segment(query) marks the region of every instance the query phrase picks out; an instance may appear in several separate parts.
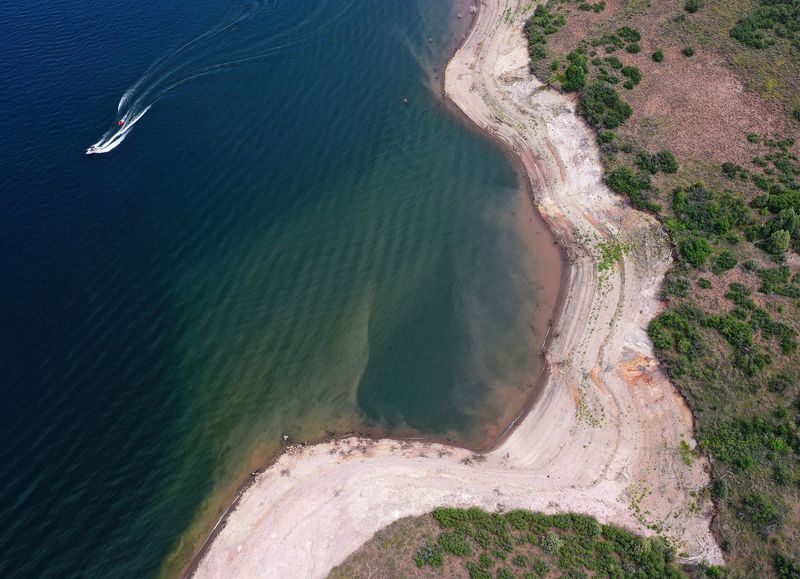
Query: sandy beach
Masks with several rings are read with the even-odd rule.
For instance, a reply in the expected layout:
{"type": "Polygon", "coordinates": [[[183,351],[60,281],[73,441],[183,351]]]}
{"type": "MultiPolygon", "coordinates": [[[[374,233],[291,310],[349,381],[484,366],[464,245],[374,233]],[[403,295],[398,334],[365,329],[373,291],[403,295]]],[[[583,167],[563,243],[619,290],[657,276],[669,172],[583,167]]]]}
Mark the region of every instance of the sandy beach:
{"type": "MultiPolygon", "coordinates": [[[[530,73],[522,25],[534,8],[516,0],[483,0],[467,36],[445,71],[445,96],[476,125],[504,146],[524,170],[534,202],[561,245],[567,263],[563,294],[546,352],[549,373],[537,403],[493,449],[485,453],[426,442],[349,438],[315,445],[290,447],[244,491],[189,572],[195,577],[323,577],[380,529],[401,517],[424,514],[437,506],[479,506],[488,510],[529,509],[551,513],[575,510],[647,535],[658,532],[670,538],[685,561],[722,562],[722,555],[709,530],[712,505],[696,495],[709,482],[705,460],[684,461],[678,451],[682,440],[694,447],[692,416],[683,399],[659,368],[644,329],[660,308],[657,294],[672,257],[669,241],[655,220],[633,209],[603,186],[601,164],[592,132],[575,114],[575,101],[542,86],[530,73]],[[623,258],[608,268],[599,268],[603,245],[625,247],[623,258]]],[[[462,2],[458,11],[469,17],[470,2],[462,2]]]]}

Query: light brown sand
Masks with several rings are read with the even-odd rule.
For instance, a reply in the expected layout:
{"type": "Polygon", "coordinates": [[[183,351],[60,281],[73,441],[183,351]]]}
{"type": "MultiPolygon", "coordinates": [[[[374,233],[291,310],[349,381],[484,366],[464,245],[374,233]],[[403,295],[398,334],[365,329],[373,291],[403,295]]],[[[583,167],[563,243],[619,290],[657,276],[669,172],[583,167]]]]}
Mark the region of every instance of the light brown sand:
{"type": "Polygon", "coordinates": [[[546,355],[552,371],[539,401],[505,440],[485,456],[439,444],[351,439],[289,449],[249,487],[195,569],[195,577],[321,577],[371,537],[374,532],[401,517],[422,514],[437,506],[479,506],[490,510],[524,508],[548,512],[577,511],[648,534],[656,524],[688,559],[721,563],[722,556],[709,531],[710,505],[692,496],[708,483],[704,461],[697,459],[688,467],[677,452],[682,439],[694,446],[691,415],[684,402],[656,365],[644,327],[658,310],[657,292],[670,260],[670,245],[655,221],[628,207],[602,185],[599,157],[590,130],[576,117],[571,100],[543,88],[527,72],[527,50],[520,31],[525,18],[517,0],[483,0],[477,20],[446,70],[446,95],[476,124],[515,151],[528,171],[539,209],[560,240],[570,263],[563,311],[554,328],[555,336],[546,355]],[[599,241],[623,239],[631,247],[620,264],[605,273],[598,272],[599,241]]]}

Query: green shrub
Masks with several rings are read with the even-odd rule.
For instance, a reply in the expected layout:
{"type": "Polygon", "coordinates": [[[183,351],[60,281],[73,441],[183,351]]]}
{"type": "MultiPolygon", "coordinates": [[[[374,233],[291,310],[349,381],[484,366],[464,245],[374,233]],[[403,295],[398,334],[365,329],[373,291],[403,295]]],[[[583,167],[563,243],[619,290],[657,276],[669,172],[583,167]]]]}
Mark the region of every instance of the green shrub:
{"type": "Polygon", "coordinates": [[[598,135],[598,139],[602,144],[613,142],[616,138],[616,132],[608,130],[606,131],[601,131],[598,135]]]}
{"type": "Polygon", "coordinates": [[[658,213],[661,209],[660,205],[650,200],[649,195],[652,188],[649,175],[645,174],[637,174],[630,167],[624,166],[613,169],[606,177],[606,183],[615,193],[627,195],[635,208],[658,213]]]}
{"type": "Polygon", "coordinates": [[[763,535],[770,534],[779,528],[783,521],[781,510],[775,503],[759,493],[755,493],[745,497],[741,503],[739,511],[744,520],[753,525],[763,535]]]}
{"type": "Polygon", "coordinates": [[[636,30],[627,26],[624,26],[617,29],[616,34],[617,36],[626,42],[637,42],[641,40],[641,34],[636,30]]]}
{"type": "Polygon", "coordinates": [[[800,106],[797,106],[792,112],[792,117],[795,121],[800,122],[800,106]]]}
{"type": "Polygon", "coordinates": [[[637,67],[631,66],[626,66],[621,69],[621,73],[625,76],[629,78],[633,84],[637,84],[641,81],[642,77],[641,72],[637,67]]]}
{"type": "Polygon", "coordinates": [[[709,279],[700,277],[702,278],[698,278],[697,283],[698,286],[703,289],[708,289],[712,287],[710,280],[709,279]]]}
{"type": "Polygon", "coordinates": [[[782,553],[777,553],[774,558],[773,565],[776,574],[779,579],[797,579],[800,575],[800,562],[791,559],[782,553]]]}
{"type": "Polygon", "coordinates": [[[644,151],[640,152],[636,158],[637,167],[648,173],[653,174],[660,172],[672,174],[676,173],[679,167],[677,161],[672,152],[664,150],[651,155],[644,151]]]}
{"type": "Polygon", "coordinates": [[[442,567],[444,560],[444,556],[442,548],[437,544],[427,540],[416,552],[414,557],[414,561],[417,567],[421,568],[427,565],[434,567],[442,567]]]}
{"type": "Polygon", "coordinates": [[[618,70],[623,68],[623,64],[621,60],[615,56],[610,56],[603,59],[612,69],[618,70]]]}
{"type": "Polygon", "coordinates": [[[584,88],[586,84],[586,74],[584,69],[571,63],[566,70],[564,80],[562,83],[562,88],[568,92],[574,92],[584,88]]]}
{"type": "Polygon", "coordinates": [[[641,46],[637,43],[631,43],[626,46],[626,50],[628,53],[635,54],[641,52],[641,46]]]}
{"type": "Polygon", "coordinates": [[[706,262],[708,258],[711,254],[712,250],[706,239],[694,236],[680,241],[679,246],[680,252],[683,258],[696,268],[702,267],[706,262]]]}
{"type": "Polygon", "coordinates": [[[470,561],[465,564],[470,576],[470,579],[492,579],[491,574],[484,570],[480,568],[478,564],[474,562],[470,561]]]}
{"type": "Polygon", "coordinates": [[[648,335],[656,348],[664,353],[674,352],[683,355],[692,360],[700,357],[706,349],[698,329],[703,323],[704,317],[701,311],[695,307],[688,304],[684,304],[675,308],[668,310],[650,322],[648,326],[648,335]]]}
{"type": "Polygon", "coordinates": [[[725,500],[728,496],[730,492],[727,482],[723,479],[715,479],[712,486],[712,494],[715,500],[720,501],[725,500]]]}
{"type": "Polygon", "coordinates": [[[701,183],[696,183],[692,186],[676,189],[673,193],[672,205],[678,222],[685,228],[691,231],[724,235],[733,228],[746,224],[750,217],[750,213],[742,197],[728,193],[720,194],[707,188],[701,183]]]}
{"type": "Polygon", "coordinates": [[[560,536],[553,532],[547,532],[542,538],[540,544],[541,548],[547,553],[552,555],[557,556],[561,550],[564,544],[564,540],[560,536]]]}
{"type": "Polygon", "coordinates": [[[606,181],[610,188],[615,192],[621,194],[629,194],[643,188],[644,184],[643,179],[627,166],[623,166],[614,169],[607,176],[606,181]]]}
{"type": "Polygon", "coordinates": [[[483,569],[488,570],[495,566],[495,561],[488,553],[484,552],[479,556],[478,565],[483,569]]]}
{"type": "Polygon", "coordinates": [[[737,265],[737,260],[733,253],[727,250],[723,250],[715,257],[712,266],[712,270],[714,274],[719,275],[731,269],[737,265]]]}
{"type": "Polygon", "coordinates": [[[631,115],[633,111],[630,105],[621,99],[616,90],[603,82],[593,82],[583,92],[578,107],[579,112],[591,126],[600,129],[615,129],[625,122],[631,115]]]}
{"type": "Polygon", "coordinates": [[[439,543],[444,551],[460,557],[470,556],[473,552],[464,535],[460,532],[442,532],[439,537],[439,543]]]}
{"type": "Polygon", "coordinates": [[[687,46],[682,50],[682,54],[686,57],[690,57],[694,56],[695,52],[695,50],[691,47],[687,46]]]}
{"type": "Polygon", "coordinates": [[[531,560],[527,556],[523,555],[518,555],[512,559],[512,563],[517,566],[525,568],[530,566],[531,560]]]}
{"type": "Polygon", "coordinates": [[[696,13],[700,9],[701,5],[700,0],[686,0],[685,5],[684,3],[684,8],[687,13],[696,13]]]}
{"type": "Polygon", "coordinates": [[[550,570],[548,564],[544,561],[540,559],[537,559],[533,562],[532,567],[533,573],[537,576],[541,578],[546,577],[550,570]]]}
{"type": "Polygon", "coordinates": [[[766,244],[767,251],[774,255],[781,255],[788,251],[791,239],[791,235],[787,230],[780,229],[773,232],[769,237],[766,244]]]}
{"type": "Polygon", "coordinates": [[[654,62],[659,63],[663,62],[664,58],[664,54],[662,50],[660,49],[659,49],[652,53],[651,57],[654,62]]]}

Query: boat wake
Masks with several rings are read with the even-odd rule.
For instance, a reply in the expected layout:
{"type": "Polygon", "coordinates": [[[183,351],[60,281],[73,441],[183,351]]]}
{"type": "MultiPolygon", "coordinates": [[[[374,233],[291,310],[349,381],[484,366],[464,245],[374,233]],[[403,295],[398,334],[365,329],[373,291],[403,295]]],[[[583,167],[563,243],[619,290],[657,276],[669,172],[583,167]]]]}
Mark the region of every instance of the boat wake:
{"type": "Polygon", "coordinates": [[[250,0],[246,6],[240,7],[233,16],[207,30],[154,62],[144,73],[122,96],[117,107],[117,115],[113,124],[100,139],[86,150],[86,155],[107,153],[119,146],[137,123],[159,99],[176,88],[191,81],[229,67],[241,65],[275,55],[314,39],[321,30],[335,23],[349,11],[354,0],[338,3],[334,0],[319,1],[311,13],[298,17],[296,3],[274,0],[250,0]],[[271,23],[289,21],[293,24],[279,30],[270,30],[271,23]],[[330,4],[338,4],[333,17],[325,8],[330,4]]]}

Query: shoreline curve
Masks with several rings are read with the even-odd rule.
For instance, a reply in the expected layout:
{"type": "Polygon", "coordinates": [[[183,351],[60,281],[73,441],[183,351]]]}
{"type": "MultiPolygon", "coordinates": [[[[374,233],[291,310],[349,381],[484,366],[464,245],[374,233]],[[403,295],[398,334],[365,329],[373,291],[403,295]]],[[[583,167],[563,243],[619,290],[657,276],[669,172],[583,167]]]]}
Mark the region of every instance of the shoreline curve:
{"type": "Polygon", "coordinates": [[[544,370],[526,408],[486,453],[425,441],[347,437],[309,446],[290,446],[240,490],[234,503],[227,509],[184,575],[189,577],[272,576],[323,577],[382,527],[404,516],[424,514],[436,506],[477,506],[490,510],[521,508],[550,512],[576,511],[650,535],[654,526],[688,554],[685,560],[722,563],[722,554],[708,528],[714,507],[696,502],[691,493],[708,484],[707,464],[700,458],[691,467],[682,462],[676,449],[682,439],[694,446],[692,416],[682,397],[659,369],[644,329],[658,311],[657,293],[671,258],[669,243],[654,219],[629,207],[605,188],[593,134],[574,112],[574,101],[547,89],[527,72],[527,48],[520,28],[532,8],[517,0],[480,0],[465,37],[446,67],[443,89],[447,105],[506,150],[538,212],[559,243],[565,262],[553,325],[546,341],[544,370]],[[629,249],[613,271],[598,271],[600,244],[623,241],[629,249]]]}

